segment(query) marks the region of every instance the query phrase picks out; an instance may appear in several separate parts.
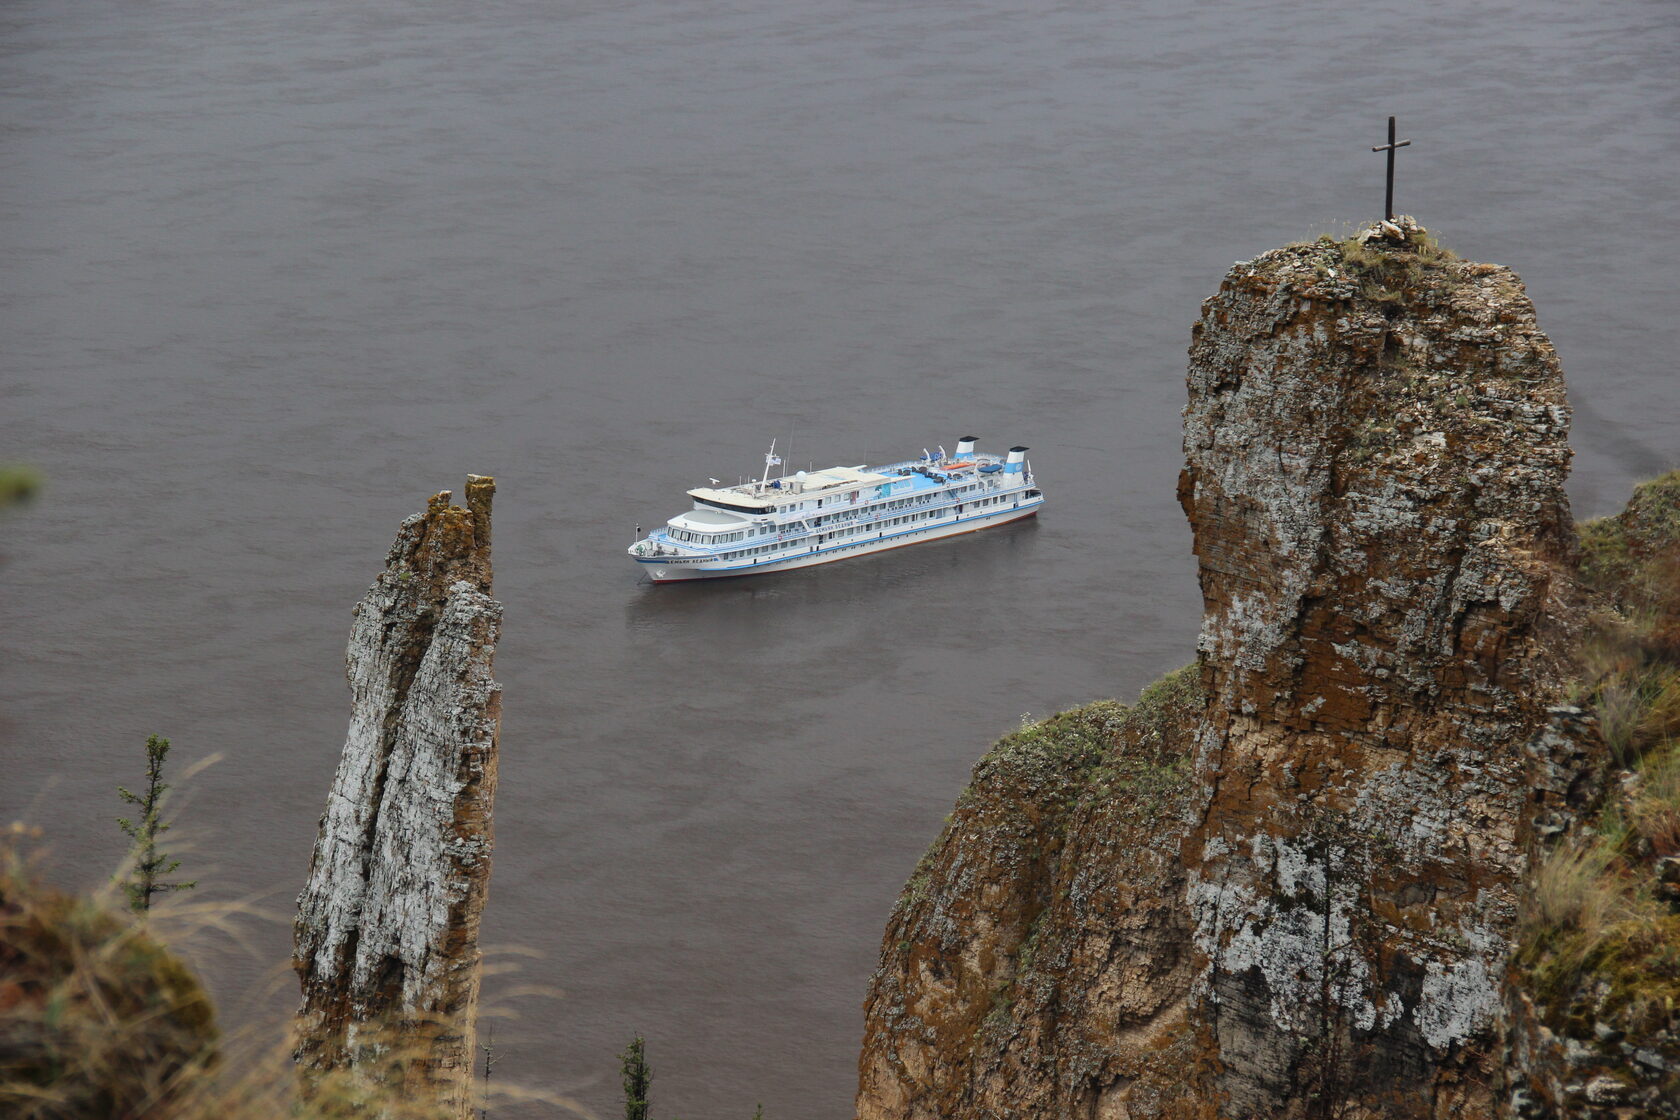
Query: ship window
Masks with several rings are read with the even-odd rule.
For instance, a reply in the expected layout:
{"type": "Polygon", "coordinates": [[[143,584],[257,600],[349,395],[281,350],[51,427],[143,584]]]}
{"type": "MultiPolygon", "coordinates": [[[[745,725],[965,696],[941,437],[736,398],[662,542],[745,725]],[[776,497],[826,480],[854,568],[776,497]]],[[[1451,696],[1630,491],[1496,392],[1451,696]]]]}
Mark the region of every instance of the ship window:
{"type": "Polygon", "coordinates": [[[759,506],[738,505],[720,501],[704,499],[696,499],[697,505],[739,513],[752,514],[761,514],[764,510],[759,506]]]}

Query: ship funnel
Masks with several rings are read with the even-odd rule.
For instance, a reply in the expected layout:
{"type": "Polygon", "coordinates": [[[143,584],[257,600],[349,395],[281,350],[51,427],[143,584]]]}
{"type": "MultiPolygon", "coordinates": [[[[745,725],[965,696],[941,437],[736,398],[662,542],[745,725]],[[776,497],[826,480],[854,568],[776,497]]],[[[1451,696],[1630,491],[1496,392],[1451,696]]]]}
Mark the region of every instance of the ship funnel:
{"type": "Polygon", "coordinates": [[[1021,485],[1025,479],[1023,475],[1025,454],[1028,448],[1023,446],[1015,446],[1010,449],[1003,469],[1005,486],[1021,485]]]}
{"type": "Polygon", "coordinates": [[[959,461],[970,460],[974,458],[977,437],[969,436],[963,436],[957,443],[955,459],[959,461]]]}

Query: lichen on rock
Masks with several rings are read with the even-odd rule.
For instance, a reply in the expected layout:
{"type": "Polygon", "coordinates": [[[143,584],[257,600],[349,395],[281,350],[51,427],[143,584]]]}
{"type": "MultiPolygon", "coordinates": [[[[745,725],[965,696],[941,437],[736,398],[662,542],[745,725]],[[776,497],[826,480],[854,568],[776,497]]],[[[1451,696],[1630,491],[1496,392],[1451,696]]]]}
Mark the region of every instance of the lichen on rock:
{"type": "Polygon", "coordinates": [[[465,1117],[473,1058],[473,1019],[479,984],[478,928],[489,881],[501,690],[491,675],[502,610],[491,595],[490,520],[494,479],[469,475],[466,508],[451,505],[448,490],[432,497],[425,512],[404,520],[380,575],[355,609],[346,663],[353,705],[345,747],[321,823],[307,886],[299,898],[294,961],[303,989],[298,1057],[306,1069],[322,1071],[360,1066],[418,1095],[436,1097],[441,1114],[465,1117]],[[381,1064],[397,1040],[413,1060],[381,1064]]]}

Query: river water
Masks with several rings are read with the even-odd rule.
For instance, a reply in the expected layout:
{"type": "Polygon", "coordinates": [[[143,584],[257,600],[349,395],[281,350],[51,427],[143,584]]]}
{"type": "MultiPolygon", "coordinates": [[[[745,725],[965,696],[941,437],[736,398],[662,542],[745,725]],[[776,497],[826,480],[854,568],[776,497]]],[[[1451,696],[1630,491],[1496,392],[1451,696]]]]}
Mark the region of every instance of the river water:
{"type": "Polygon", "coordinates": [[[497,1078],[566,1094],[604,1116],[618,1107],[616,1053],[636,1030],[648,1037],[659,1116],[831,1120],[849,1115],[864,988],[892,900],[988,742],[1022,718],[1138,688],[1190,658],[1199,608],[1187,529],[1173,499],[1189,324],[1231,260],[1373,216],[1380,208],[1384,116],[1402,118],[1397,202],[1466,256],[1512,264],[1525,276],[1573,383],[1578,513],[1602,513],[1676,458],[1674,234],[1680,32],[1671,2],[1007,4],[862,0],[264,0],[10,0],[0,11],[1,458],[33,462],[49,480],[42,500],[4,523],[0,816],[44,825],[56,876],[91,886],[120,859],[114,784],[137,782],[146,734],[171,735],[178,765],[222,759],[184,783],[175,810],[186,867],[209,899],[260,895],[275,918],[202,957],[231,1022],[283,1014],[294,991],[274,976],[347,719],[342,657],[350,616],[401,519],[469,471],[497,475],[496,574],[507,620],[496,669],[506,691],[496,865],[484,936],[497,963],[485,1000],[520,1014],[496,1026],[497,1078]],[[679,511],[686,486],[753,472],[770,440],[798,467],[902,458],[973,432],[990,451],[1024,442],[1052,502],[1038,522],[785,576],[698,586],[641,585],[622,553],[633,531],[679,511]],[[516,996],[518,984],[564,989],[559,998],[516,996]]]}

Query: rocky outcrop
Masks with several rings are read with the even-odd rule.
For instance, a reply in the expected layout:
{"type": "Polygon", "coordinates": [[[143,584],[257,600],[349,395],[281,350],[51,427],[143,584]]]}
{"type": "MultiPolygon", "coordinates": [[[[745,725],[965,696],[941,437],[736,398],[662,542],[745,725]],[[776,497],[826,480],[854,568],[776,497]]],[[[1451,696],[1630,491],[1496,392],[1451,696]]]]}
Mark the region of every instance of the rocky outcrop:
{"type": "Polygon", "coordinates": [[[494,479],[469,475],[466,509],[451,505],[448,490],[432,497],[425,512],[404,520],[379,577],[356,607],[346,663],[353,704],[348,736],[319,830],[308,884],[299,898],[294,961],[303,989],[298,1057],[306,1071],[360,1069],[412,1101],[436,1099],[439,1115],[465,1117],[474,1052],[473,1021],[479,982],[478,928],[489,881],[501,692],[491,673],[502,608],[491,595],[490,524],[494,479]]]}
{"type": "Polygon", "coordinates": [[[1511,945],[1532,863],[1544,843],[1567,835],[1597,794],[1602,746],[1593,712],[1567,702],[1585,615],[1566,495],[1569,416],[1559,364],[1518,278],[1507,268],[1459,261],[1406,218],[1350,239],[1289,246],[1235,266],[1203,309],[1191,347],[1180,498],[1192,529],[1205,607],[1195,688],[1163,724],[1128,716],[1103,746],[1024,755],[1009,739],[989,756],[895,912],[870,993],[858,1106],[859,1117],[1490,1116],[1502,1109],[1497,1045],[1511,945]],[[1178,777],[1169,797],[1099,796],[1098,773],[1137,755],[1141,736],[1158,736],[1178,777]]]}
{"type": "Polygon", "coordinates": [[[1178,847],[1190,820],[1189,735],[1202,708],[1199,675],[1192,666],[1151,687],[1131,709],[1108,701],[1068,712],[1008,736],[980,761],[946,828],[917,869],[892,916],[868,997],[858,1110],[859,1117],[1113,1116],[1138,1078],[1171,1058],[1189,982],[1189,923],[1178,847]]]}
{"type": "Polygon", "coordinates": [[[1329,1104],[1397,1117],[1490,1112],[1493,1036],[1512,930],[1537,828],[1586,797],[1575,781],[1583,748],[1572,710],[1555,710],[1571,677],[1573,532],[1566,496],[1568,414],[1559,364],[1518,278],[1507,269],[1458,261],[1436,249],[1417,226],[1404,221],[1349,245],[1322,241],[1276,251],[1233,269],[1194,329],[1180,496],[1193,531],[1205,606],[1200,645],[1210,703],[1198,738],[1195,771],[1209,791],[1206,814],[1186,845],[1197,959],[1192,1005],[1218,1068],[1207,1087],[1228,1115],[1314,1114],[1329,1104]]]}

